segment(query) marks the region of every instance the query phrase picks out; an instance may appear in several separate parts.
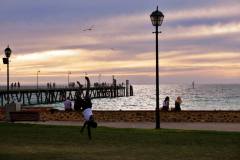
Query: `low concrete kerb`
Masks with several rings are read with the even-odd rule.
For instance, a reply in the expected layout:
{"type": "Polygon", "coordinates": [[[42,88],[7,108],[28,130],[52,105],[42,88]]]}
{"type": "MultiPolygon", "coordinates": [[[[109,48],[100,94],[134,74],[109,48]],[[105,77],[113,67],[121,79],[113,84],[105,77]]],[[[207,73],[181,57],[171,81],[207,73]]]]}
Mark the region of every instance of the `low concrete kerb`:
{"type": "MultiPolygon", "coordinates": [[[[193,130],[200,130],[219,131],[239,132],[240,132],[240,123],[228,123],[208,122],[193,122],[195,123],[187,122],[162,122],[161,124],[161,128],[170,129],[174,129],[193,130]]],[[[154,129],[155,127],[155,123],[151,122],[98,122],[99,127],[100,126],[118,128],[135,128],[154,129]]],[[[21,121],[19,122],[13,122],[16,123],[25,123],[32,124],[51,125],[55,125],[74,126],[82,126],[84,122],[78,121],[44,121],[46,122],[40,121],[29,121],[23,122],[25,121],[21,121]]]]}

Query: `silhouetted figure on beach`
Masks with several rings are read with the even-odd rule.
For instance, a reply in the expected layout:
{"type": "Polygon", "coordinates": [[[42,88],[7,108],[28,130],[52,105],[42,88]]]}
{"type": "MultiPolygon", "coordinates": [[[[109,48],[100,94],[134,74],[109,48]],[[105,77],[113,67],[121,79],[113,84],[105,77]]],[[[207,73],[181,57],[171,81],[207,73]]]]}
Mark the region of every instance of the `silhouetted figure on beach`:
{"type": "Polygon", "coordinates": [[[181,111],[181,107],[180,106],[182,102],[181,97],[177,97],[177,99],[175,101],[175,111],[181,111]]]}
{"type": "Polygon", "coordinates": [[[83,127],[81,128],[81,132],[82,134],[84,130],[87,125],[88,134],[88,138],[90,139],[92,138],[91,135],[91,127],[94,128],[98,127],[97,126],[97,123],[95,122],[93,113],[92,112],[92,104],[91,99],[89,94],[90,86],[90,81],[88,77],[85,77],[85,78],[87,82],[87,86],[85,98],[82,101],[80,96],[79,98],[79,101],[81,106],[81,110],[85,121],[83,127]]]}
{"type": "Polygon", "coordinates": [[[168,111],[169,109],[169,102],[170,100],[168,96],[167,96],[163,102],[163,106],[162,110],[164,111],[168,111]]]}

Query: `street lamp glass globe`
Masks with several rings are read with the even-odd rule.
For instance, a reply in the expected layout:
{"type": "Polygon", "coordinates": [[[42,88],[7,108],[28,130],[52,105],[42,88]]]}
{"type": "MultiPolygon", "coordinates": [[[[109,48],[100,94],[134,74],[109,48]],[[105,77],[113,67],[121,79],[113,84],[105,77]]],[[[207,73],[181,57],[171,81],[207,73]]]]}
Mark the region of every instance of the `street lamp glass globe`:
{"type": "Polygon", "coordinates": [[[12,52],[10,48],[9,49],[9,45],[5,50],[5,55],[8,59],[11,55],[11,51],[12,52]]]}
{"type": "Polygon", "coordinates": [[[152,22],[153,26],[161,26],[164,18],[164,16],[162,12],[158,10],[158,6],[157,9],[157,10],[151,13],[150,17],[152,22]]]}

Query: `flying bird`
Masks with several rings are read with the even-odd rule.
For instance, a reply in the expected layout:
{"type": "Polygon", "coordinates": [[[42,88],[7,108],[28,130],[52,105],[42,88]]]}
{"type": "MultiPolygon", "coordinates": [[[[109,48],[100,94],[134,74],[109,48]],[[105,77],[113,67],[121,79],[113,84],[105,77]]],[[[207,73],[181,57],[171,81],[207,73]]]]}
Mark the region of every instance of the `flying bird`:
{"type": "Polygon", "coordinates": [[[92,31],[94,29],[94,25],[89,26],[91,27],[81,30],[85,32],[86,31],[92,31]]]}

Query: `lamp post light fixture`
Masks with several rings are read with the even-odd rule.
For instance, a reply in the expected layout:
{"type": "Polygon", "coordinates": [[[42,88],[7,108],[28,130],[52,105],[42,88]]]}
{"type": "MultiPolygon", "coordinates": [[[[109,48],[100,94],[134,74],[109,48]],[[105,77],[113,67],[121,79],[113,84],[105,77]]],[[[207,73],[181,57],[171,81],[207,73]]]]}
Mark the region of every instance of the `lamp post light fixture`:
{"type": "Polygon", "coordinates": [[[69,88],[69,83],[71,82],[69,82],[71,71],[68,71],[68,86],[69,88]]]}
{"type": "Polygon", "coordinates": [[[4,50],[6,58],[5,56],[3,59],[3,63],[6,64],[7,64],[7,104],[9,104],[9,59],[11,55],[12,51],[9,47],[9,44],[8,47],[4,50]]]}
{"type": "Polygon", "coordinates": [[[162,12],[158,10],[158,6],[157,5],[157,10],[153,11],[150,16],[151,20],[153,26],[155,26],[156,30],[155,32],[152,32],[156,34],[156,107],[155,111],[156,117],[156,129],[159,129],[160,127],[160,115],[159,111],[160,113],[159,104],[159,67],[158,58],[159,60],[158,55],[158,34],[162,32],[160,31],[159,33],[158,28],[158,27],[162,25],[163,20],[164,16],[162,12]]]}
{"type": "Polygon", "coordinates": [[[39,86],[38,83],[38,78],[40,71],[38,69],[37,74],[37,90],[39,86]]]}

